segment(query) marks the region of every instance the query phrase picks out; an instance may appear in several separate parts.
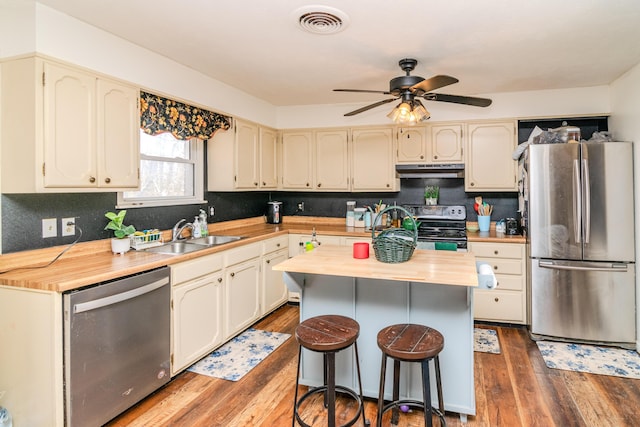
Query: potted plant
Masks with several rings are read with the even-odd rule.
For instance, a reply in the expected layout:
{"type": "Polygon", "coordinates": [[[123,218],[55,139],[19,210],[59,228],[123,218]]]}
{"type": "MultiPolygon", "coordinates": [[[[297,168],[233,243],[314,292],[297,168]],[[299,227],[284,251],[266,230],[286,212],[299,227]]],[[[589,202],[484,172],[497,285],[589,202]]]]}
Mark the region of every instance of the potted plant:
{"type": "Polygon", "coordinates": [[[111,221],[106,225],[104,229],[113,231],[115,237],[111,239],[111,246],[113,254],[123,254],[130,249],[130,242],[128,236],[136,232],[135,226],[129,225],[124,226],[124,218],[126,214],[126,210],[122,210],[117,213],[109,212],[105,213],[105,217],[111,221]]]}

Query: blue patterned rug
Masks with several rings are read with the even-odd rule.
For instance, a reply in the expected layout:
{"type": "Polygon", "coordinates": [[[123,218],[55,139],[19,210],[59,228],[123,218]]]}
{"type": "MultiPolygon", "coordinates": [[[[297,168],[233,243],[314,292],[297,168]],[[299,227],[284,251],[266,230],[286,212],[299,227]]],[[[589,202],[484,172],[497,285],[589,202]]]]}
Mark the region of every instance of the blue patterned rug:
{"type": "Polygon", "coordinates": [[[479,352],[498,354],[501,352],[499,342],[497,335],[497,331],[493,329],[474,328],[474,351],[479,352]]]}
{"type": "Polygon", "coordinates": [[[547,367],[551,368],[622,377],[640,379],[640,355],[635,351],[616,348],[558,342],[538,341],[537,344],[547,367]]]}
{"type": "Polygon", "coordinates": [[[271,332],[250,328],[210,354],[188,368],[188,371],[217,378],[233,381],[239,380],[289,338],[290,334],[271,332]]]}

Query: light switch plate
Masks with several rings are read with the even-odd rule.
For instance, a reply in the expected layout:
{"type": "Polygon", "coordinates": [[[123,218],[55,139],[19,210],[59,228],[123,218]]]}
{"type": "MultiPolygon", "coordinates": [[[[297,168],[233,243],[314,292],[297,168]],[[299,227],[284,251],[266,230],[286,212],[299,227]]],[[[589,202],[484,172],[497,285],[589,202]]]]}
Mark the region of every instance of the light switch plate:
{"type": "Polygon", "coordinates": [[[42,237],[45,238],[53,237],[57,237],[57,219],[55,218],[50,218],[46,219],[42,219],[42,237]]]}

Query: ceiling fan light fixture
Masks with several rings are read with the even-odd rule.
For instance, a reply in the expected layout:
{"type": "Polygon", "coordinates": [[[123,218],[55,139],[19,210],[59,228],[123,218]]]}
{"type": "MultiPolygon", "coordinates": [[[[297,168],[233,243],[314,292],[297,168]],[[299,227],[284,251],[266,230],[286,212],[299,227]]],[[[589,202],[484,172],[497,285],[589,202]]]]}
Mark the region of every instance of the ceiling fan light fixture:
{"type": "Polygon", "coordinates": [[[430,114],[418,99],[410,102],[402,102],[395,107],[387,116],[395,123],[405,125],[413,125],[419,122],[425,121],[430,118],[430,114]]]}

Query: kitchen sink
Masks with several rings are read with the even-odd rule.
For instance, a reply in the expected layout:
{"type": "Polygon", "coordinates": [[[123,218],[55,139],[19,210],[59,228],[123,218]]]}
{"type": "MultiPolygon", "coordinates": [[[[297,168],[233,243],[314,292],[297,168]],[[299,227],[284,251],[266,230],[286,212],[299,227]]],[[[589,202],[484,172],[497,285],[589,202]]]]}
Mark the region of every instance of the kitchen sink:
{"type": "Polygon", "coordinates": [[[211,235],[205,237],[189,239],[188,240],[166,243],[160,246],[153,247],[145,250],[145,251],[163,254],[178,255],[197,251],[205,249],[209,247],[225,244],[242,239],[244,237],[237,236],[215,235],[211,235]]]}
{"type": "Polygon", "coordinates": [[[200,250],[205,249],[205,246],[187,243],[185,242],[171,242],[158,246],[146,249],[144,251],[150,252],[173,255],[178,255],[193,252],[200,250]]]}
{"type": "Polygon", "coordinates": [[[197,238],[190,239],[186,242],[198,245],[213,246],[228,243],[242,239],[242,237],[238,236],[216,235],[209,235],[209,236],[197,238]]]}

